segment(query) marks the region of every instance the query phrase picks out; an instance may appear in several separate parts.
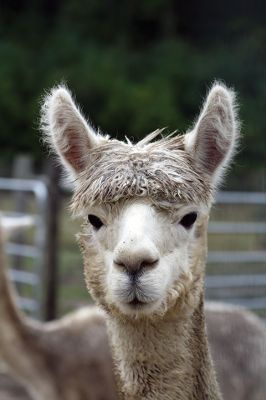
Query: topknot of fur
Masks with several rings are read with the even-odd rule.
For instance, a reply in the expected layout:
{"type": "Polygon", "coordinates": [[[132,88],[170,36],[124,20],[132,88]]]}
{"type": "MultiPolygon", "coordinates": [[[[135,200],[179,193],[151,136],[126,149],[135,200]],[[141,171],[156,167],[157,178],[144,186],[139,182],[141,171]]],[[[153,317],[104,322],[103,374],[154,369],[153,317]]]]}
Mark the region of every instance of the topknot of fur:
{"type": "Polygon", "coordinates": [[[209,180],[197,170],[192,160],[184,150],[183,145],[183,136],[177,136],[150,143],[132,145],[113,140],[108,141],[92,150],[88,155],[88,167],[78,176],[75,194],[73,199],[72,208],[75,213],[85,208],[101,204],[115,203],[120,200],[125,200],[135,197],[148,197],[155,203],[160,204],[164,202],[172,204],[177,202],[190,203],[196,203],[200,202],[209,203],[211,190],[209,180]]]}

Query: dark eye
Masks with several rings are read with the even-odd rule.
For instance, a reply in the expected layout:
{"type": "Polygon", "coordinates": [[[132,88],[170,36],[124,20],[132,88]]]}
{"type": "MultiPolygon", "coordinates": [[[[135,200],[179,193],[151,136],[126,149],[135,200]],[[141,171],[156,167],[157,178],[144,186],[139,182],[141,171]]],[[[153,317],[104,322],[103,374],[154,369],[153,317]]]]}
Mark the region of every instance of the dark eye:
{"type": "Polygon", "coordinates": [[[97,230],[98,230],[104,225],[100,218],[97,217],[97,216],[90,214],[88,216],[88,220],[93,227],[97,230]]]}
{"type": "Polygon", "coordinates": [[[184,228],[189,229],[195,222],[197,218],[197,214],[196,212],[192,212],[187,214],[180,220],[180,223],[184,228]]]}

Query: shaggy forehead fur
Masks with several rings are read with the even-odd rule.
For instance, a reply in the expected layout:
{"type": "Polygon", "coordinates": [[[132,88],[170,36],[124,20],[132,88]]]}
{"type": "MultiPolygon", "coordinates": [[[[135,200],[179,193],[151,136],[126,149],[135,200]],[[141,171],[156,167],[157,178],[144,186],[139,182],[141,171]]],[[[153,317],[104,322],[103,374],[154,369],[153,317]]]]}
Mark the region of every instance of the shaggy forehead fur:
{"type": "Polygon", "coordinates": [[[208,177],[201,172],[197,170],[191,158],[184,148],[184,135],[172,136],[151,142],[163,130],[157,130],[136,144],[121,142],[117,140],[108,140],[88,152],[87,168],[78,176],[75,195],[73,199],[72,208],[75,213],[86,207],[102,204],[114,203],[122,199],[126,200],[134,197],[146,197],[161,206],[164,202],[169,204],[178,203],[197,203],[201,202],[208,203],[211,199],[211,186],[208,177]]]}

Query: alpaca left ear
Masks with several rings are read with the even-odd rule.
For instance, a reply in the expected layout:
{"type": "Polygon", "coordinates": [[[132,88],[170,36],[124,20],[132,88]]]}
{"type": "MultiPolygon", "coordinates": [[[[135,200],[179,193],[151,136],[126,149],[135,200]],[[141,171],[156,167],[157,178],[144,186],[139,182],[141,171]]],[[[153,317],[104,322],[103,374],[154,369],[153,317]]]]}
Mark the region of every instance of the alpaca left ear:
{"type": "Polygon", "coordinates": [[[225,168],[229,163],[234,153],[236,147],[238,136],[238,121],[236,113],[235,95],[233,91],[220,84],[214,84],[210,91],[204,104],[203,109],[193,130],[185,135],[185,147],[192,157],[201,171],[210,176],[214,184],[217,184],[222,177],[225,168]]]}
{"type": "Polygon", "coordinates": [[[91,150],[98,145],[103,138],[93,130],[82,115],[72,98],[70,91],[65,86],[58,86],[51,90],[45,98],[42,108],[41,124],[41,128],[44,134],[44,140],[49,144],[51,149],[56,152],[59,157],[61,162],[74,178],[86,168],[91,150]]]}

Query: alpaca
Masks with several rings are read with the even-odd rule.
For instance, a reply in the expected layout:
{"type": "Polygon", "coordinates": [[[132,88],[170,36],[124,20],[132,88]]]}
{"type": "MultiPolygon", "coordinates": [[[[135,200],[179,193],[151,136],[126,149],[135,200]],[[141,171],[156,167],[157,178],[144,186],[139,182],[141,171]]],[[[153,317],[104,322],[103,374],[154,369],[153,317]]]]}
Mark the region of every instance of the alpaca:
{"type": "Polygon", "coordinates": [[[234,306],[230,304],[208,302],[206,309],[206,317],[208,336],[211,346],[211,351],[216,369],[218,379],[224,399],[245,400],[264,400],[266,392],[266,326],[261,320],[252,313],[238,306],[234,306]]]}
{"type": "MultiPolygon", "coordinates": [[[[0,353],[10,370],[28,389],[34,399],[65,400],[112,400],[116,398],[112,372],[112,365],[106,332],[107,321],[116,370],[117,382],[121,397],[129,399],[219,398],[205,335],[205,325],[202,307],[206,221],[213,191],[232,152],[233,144],[225,127],[231,126],[233,135],[237,131],[233,118],[232,93],[220,85],[212,89],[195,130],[183,137],[152,143],[145,139],[136,146],[109,140],[94,133],[81,116],[65,88],[53,90],[45,102],[43,122],[51,144],[57,149],[64,163],[76,179],[76,190],[73,206],[74,211],[80,212],[78,204],[99,215],[90,214],[80,238],[85,257],[87,283],[99,305],[104,309],[105,313],[93,308],[86,308],[52,323],[42,324],[26,319],[16,308],[9,282],[0,259],[0,317],[2,322],[0,332],[0,353]],[[128,260],[126,265],[111,265],[118,233],[124,247],[117,255],[128,260]],[[144,258],[145,265],[136,265],[136,252],[144,258]],[[134,230],[143,234],[144,223],[148,233],[134,238],[134,230]],[[188,156],[197,149],[201,158],[188,156]],[[166,259],[161,267],[162,260],[154,261],[154,255],[166,259]],[[224,146],[221,135],[225,133],[228,146],[224,146]],[[163,252],[157,244],[164,237],[163,252]],[[143,175],[147,164],[154,168],[143,175]],[[124,232],[129,234],[129,243],[123,239],[124,232]],[[204,137],[212,132],[216,139],[204,137]],[[108,158],[114,150],[114,160],[108,158]],[[89,251],[91,263],[86,259],[89,251]],[[170,247],[169,255],[165,250],[170,247]]],[[[240,377],[247,372],[252,383],[252,368],[246,368],[245,352],[232,348],[233,339],[238,337],[239,326],[250,333],[248,339],[240,342],[252,350],[249,355],[259,366],[261,375],[253,379],[261,385],[266,369],[265,361],[266,335],[258,319],[241,310],[227,306],[223,309],[206,309],[213,356],[217,361],[218,374],[223,378],[222,388],[227,397],[237,400],[262,400],[249,385],[248,397],[232,385],[227,389],[229,375],[240,377]],[[231,370],[232,354],[244,368],[231,370]],[[238,325],[233,324],[238,317],[238,325]]],[[[246,380],[241,379],[241,386],[246,387],[246,380]]]]}
{"type": "Polygon", "coordinates": [[[47,140],[75,181],[75,190],[72,203],[73,214],[84,218],[83,232],[78,236],[84,259],[86,283],[95,301],[106,312],[108,332],[114,361],[117,386],[120,398],[126,400],[221,399],[207,341],[204,311],[204,270],[207,244],[206,236],[209,213],[215,191],[234,152],[238,136],[238,126],[234,93],[218,82],[211,88],[199,118],[193,129],[184,135],[169,137],[154,141],[161,131],[156,131],[134,145],[130,141],[123,143],[94,132],[76,107],[69,92],[63,87],[56,88],[47,96],[43,106],[42,125],[47,140]]]}
{"type": "MultiPolygon", "coordinates": [[[[104,315],[89,307],[84,308],[61,319],[51,323],[42,324],[25,319],[16,307],[11,290],[12,288],[3,269],[3,261],[0,259],[0,280],[1,284],[0,311],[1,326],[0,331],[0,361],[5,360],[8,369],[28,390],[31,395],[30,399],[19,385],[15,384],[8,376],[0,374],[0,398],[8,400],[45,400],[49,389],[49,399],[56,400],[116,400],[115,388],[113,380],[111,358],[107,340],[105,319],[104,315]]],[[[246,311],[235,306],[209,303],[206,307],[206,313],[209,339],[222,391],[226,399],[243,400],[264,400],[266,389],[265,377],[266,373],[266,332],[265,328],[258,318],[246,311]]],[[[1,218],[0,224],[6,235],[12,230],[26,226],[32,222],[24,218],[12,220],[1,218]]],[[[0,257],[4,255],[0,251],[0,257]]]]}

